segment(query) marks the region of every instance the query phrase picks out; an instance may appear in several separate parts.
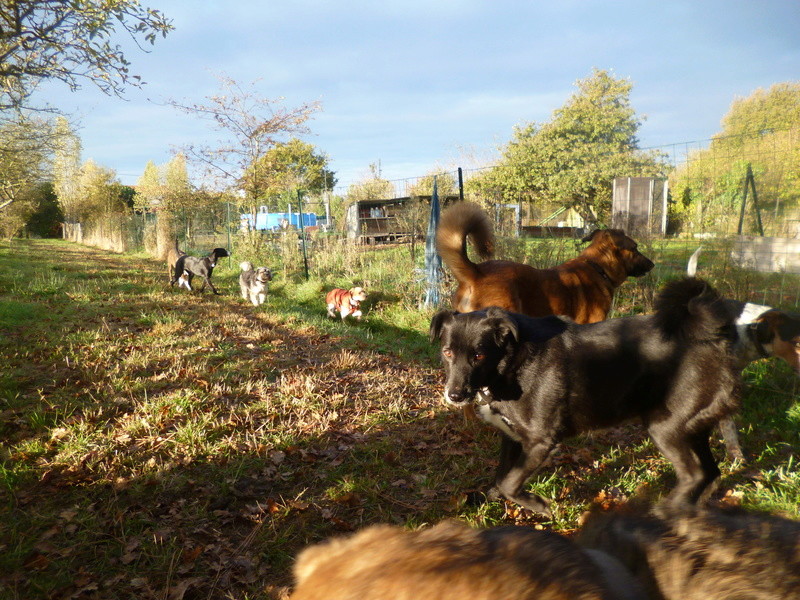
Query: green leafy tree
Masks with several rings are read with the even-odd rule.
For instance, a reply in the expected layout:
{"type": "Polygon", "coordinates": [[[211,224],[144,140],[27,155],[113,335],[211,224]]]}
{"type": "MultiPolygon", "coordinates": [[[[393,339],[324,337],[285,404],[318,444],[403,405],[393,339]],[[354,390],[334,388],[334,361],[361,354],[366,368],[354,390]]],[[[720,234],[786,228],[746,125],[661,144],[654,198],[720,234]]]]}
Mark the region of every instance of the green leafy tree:
{"type": "Polygon", "coordinates": [[[283,107],[283,99],[267,99],[258,94],[253,84],[246,88],[229,77],[219,76],[222,89],[220,94],[207,97],[205,103],[189,103],[172,100],[168,103],[178,110],[210,121],[222,135],[222,139],[212,145],[189,145],[184,149],[188,158],[205,168],[206,175],[214,181],[220,190],[237,190],[243,195],[245,204],[255,220],[259,199],[263,198],[264,192],[261,186],[268,180],[267,174],[261,172],[269,166],[261,161],[264,155],[287,136],[308,131],[305,123],[320,107],[319,102],[309,102],[293,108],[283,107]]]}
{"type": "Polygon", "coordinates": [[[45,180],[51,166],[51,151],[53,140],[51,125],[48,121],[36,118],[26,118],[20,115],[17,119],[0,122],[0,212],[18,199],[21,193],[26,191],[31,187],[45,180]]]}
{"type": "Polygon", "coordinates": [[[153,44],[158,36],[165,36],[173,29],[170,21],[160,12],[142,5],[136,0],[75,1],[71,0],[0,0],[0,109],[30,107],[30,98],[36,87],[42,80],[58,80],[73,90],[80,88],[82,82],[90,82],[107,94],[120,95],[127,85],[141,85],[140,77],[131,73],[130,66],[121,46],[114,41],[115,34],[125,33],[142,49],[141,43],[153,44]]]}
{"type": "MultiPolygon", "coordinates": [[[[167,163],[160,167],[149,161],[137,183],[136,208],[156,211],[158,216],[156,234],[157,256],[164,257],[169,247],[173,244],[176,233],[176,221],[179,214],[192,214],[192,209],[199,208],[202,196],[196,193],[189,180],[185,156],[179,152],[167,163]]],[[[191,225],[188,218],[185,223],[188,235],[191,225]]]]}
{"type": "Polygon", "coordinates": [[[456,180],[452,172],[441,170],[436,170],[420,178],[409,186],[407,192],[409,196],[432,196],[434,176],[436,177],[437,187],[437,192],[440,197],[457,194],[458,190],[456,180]]]}
{"type": "Polygon", "coordinates": [[[143,173],[138,179],[136,185],[137,194],[136,197],[136,207],[145,210],[154,210],[161,206],[164,201],[164,187],[160,170],[156,164],[151,160],[146,163],[143,173]]]}
{"type": "Polygon", "coordinates": [[[54,190],[63,213],[66,219],[73,222],[77,220],[76,214],[76,208],[80,201],[79,188],[79,178],[81,166],[81,141],[65,117],[61,116],[56,118],[55,129],[53,171],[54,190]]]}
{"type": "Polygon", "coordinates": [[[292,138],[286,143],[277,143],[263,154],[249,170],[245,177],[254,179],[247,184],[252,188],[260,190],[265,205],[275,208],[275,203],[271,199],[295,193],[298,188],[310,195],[319,195],[335,187],[337,180],[334,172],[328,169],[328,157],[313,146],[296,138],[292,138]]]}
{"type": "Polygon", "coordinates": [[[35,205],[35,210],[30,216],[27,221],[27,230],[33,235],[44,238],[51,237],[59,237],[61,225],[63,221],[63,214],[59,205],[52,182],[45,182],[34,187],[31,191],[31,197],[35,205]]]}
{"type": "Polygon", "coordinates": [[[378,166],[374,163],[369,165],[369,172],[361,181],[350,185],[346,195],[346,199],[348,203],[365,200],[384,199],[393,198],[394,192],[392,184],[381,176],[378,166]]]}
{"type": "Polygon", "coordinates": [[[609,218],[613,178],[619,176],[656,176],[667,171],[658,154],[639,150],[636,134],[642,122],[629,102],[632,85],[628,80],[615,78],[605,70],[594,70],[591,76],[576,83],[577,91],[563,106],[555,111],[551,120],[543,124],[531,123],[516,127],[511,140],[502,150],[502,159],[495,168],[472,180],[471,185],[480,192],[493,194],[507,200],[526,198],[534,202],[554,202],[576,208],[590,225],[609,218]]]}
{"type": "Polygon", "coordinates": [[[77,207],[77,215],[79,222],[94,223],[102,221],[112,214],[124,213],[128,208],[121,194],[121,185],[114,170],[99,165],[90,159],[85,162],[81,169],[79,177],[79,187],[80,201],[77,207]]]}
{"type": "MultiPolygon", "coordinates": [[[[693,153],[686,162],[673,173],[670,184],[674,198],[680,198],[680,202],[672,203],[670,218],[681,221],[685,228],[734,230],[738,221],[748,166],[754,174],[764,225],[775,234],[793,234],[783,229],[787,222],[786,215],[796,213],[800,207],[800,82],[777,83],[767,90],[757,89],[748,97],[735,99],[728,112],[722,119],[720,132],[712,138],[708,148],[693,153]]],[[[748,219],[748,231],[755,231],[755,219],[748,219]]]]}

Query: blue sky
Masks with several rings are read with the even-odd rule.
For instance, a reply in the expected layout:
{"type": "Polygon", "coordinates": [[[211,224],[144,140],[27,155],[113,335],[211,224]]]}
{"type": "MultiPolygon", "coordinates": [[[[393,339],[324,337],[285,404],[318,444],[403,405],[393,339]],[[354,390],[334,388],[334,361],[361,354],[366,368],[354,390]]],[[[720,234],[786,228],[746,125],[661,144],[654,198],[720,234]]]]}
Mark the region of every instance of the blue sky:
{"type": "Polygon", "coordinates": [[[123,184],[135,184],[148,160],[164,164],[182,144],[212,143],[220,137],[203,122],[162,104],[166,98],[199,102],[220,90],[214,73],[223,73],[245,84],[257,80],[256,89],[266,98],[284,97],[287,107],[318,100],[323,108],[309,123],[312,133],[304,138],[328,155],[341,185],[365,178],[371,163],[380,163],[382,176],[392,180],[425,175],[435,168],[470,168],[491,163],[518,123],[547,121],[575,90],[574,81],[588,77],[596,66],[633,82],[632,103],[638,114],[647,117],[638,135],[642,148],[701,142],[720,130],[720,121],[734,99],[781,81],[800,81],[800,0],[543,1],[469,0],[339,0],[230,1],[202,0],[142,0],[172,18],[176,30],[145,54],[132,49],[128,54],[133,70],[148,83],[142,90],[130,89],[123,100],[105,96],[87,86],[77,93],[49,84],[42,93],[50,102],[79,118],[84,157],[116,170],[123,184]]]}

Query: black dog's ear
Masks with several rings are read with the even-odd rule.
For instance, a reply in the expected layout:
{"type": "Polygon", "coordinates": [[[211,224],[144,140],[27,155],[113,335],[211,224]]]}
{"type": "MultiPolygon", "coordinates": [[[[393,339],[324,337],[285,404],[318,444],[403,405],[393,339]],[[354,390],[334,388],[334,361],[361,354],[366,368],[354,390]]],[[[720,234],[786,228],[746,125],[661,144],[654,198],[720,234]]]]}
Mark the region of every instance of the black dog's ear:
{"type": "Polygon", "coordinates": [[[454,318],[455,312],[446,310],[441,310],[433,316],[430,326],[429,334],[430,336],[430,341],[441,338],[442,328],[454,318]]]}
{"type": "Polygon", "coordinates": [[[487,324],[493,329],[495,336],[495,340],[499,345],[511,338],[515,343],[519,341],[519,330],[516,322],[510,317],[509,313],[497,307],[490,307],[486,312],[487,324]]]}

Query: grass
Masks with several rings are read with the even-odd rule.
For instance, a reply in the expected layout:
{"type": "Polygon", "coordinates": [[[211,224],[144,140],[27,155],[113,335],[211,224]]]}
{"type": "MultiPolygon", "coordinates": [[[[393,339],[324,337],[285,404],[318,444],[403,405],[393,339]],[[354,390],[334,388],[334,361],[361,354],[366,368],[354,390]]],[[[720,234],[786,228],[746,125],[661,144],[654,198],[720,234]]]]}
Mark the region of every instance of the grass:
{"type": "MultiPolygon", "coordinates": [[[[334,241],[312,254],[311,271],[325,276],[305,281],[297,264],[279,264],[272,250],[223,262],[213,276],[224,295],[192,294],[167,287],[164,265],[138,255],[119,255],[58,241],[16,241],[0,245],[0,492],[0,598],[281,598],[290,587],[292,557],[306,544],[382,521],[415,527],[454,517],[479,526],[516,523],[571,533],[590,504],[613,505],[633,495],[660,495],[674,483],[671,468],[637,427],[629,426],[567,441],[531,486],[556,502],[555,518],[545,522],[500,501],[477,507],[464,505],[465,493],[487,482],[496,463],[496,434],[441,405],[442,379],[435,349],[426,336],[431,312],[417,307],[422,294],[420,255],[412,262],[406,248],[353,249],[334,241]],[[372,290],[365,321],[353,324],[325,318],[323,290],[357,284],[372,290]],[[278,273],[266,304],[256,309],[238,297],[238,261],[266,263],[278,273]]],[[[723,477],[717,500],[799,517],[800,477],[796,455],[800,434],[796,379],[781,363],[762,361],[745,371],[749,389],[739,421],[748,464],[722,463],[723,477]]],[[[678,272],[693,249],[655,241],[648,250],[659,265],[657,274],[624,284],[616,304],[616,314],[647,311],[659,281],[678,272]]],[[[565,259],[574,249],[549,243],[509,240],[501,251],[532,263],[565,259]]],[[[723,289],[764,289],[765,280],[708,262],[700,270],[723,289]]]]}

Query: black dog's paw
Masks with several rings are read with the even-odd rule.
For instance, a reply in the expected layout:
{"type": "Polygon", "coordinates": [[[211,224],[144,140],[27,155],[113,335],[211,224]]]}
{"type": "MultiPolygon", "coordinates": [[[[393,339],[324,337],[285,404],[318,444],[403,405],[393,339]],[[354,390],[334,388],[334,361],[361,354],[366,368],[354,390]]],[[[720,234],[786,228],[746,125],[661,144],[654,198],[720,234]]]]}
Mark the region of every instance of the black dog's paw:
{"type": "Polygon", "coordinates": [[[552,518],[552,512],[549,507],[549,501],[535,494],[529,493],[519,493],[512,497],[508,497],[507,499],[512,501],[524,508],[529,510],[538,515],[544,516],[549,519],[552,518]]]}
{"type": "Polygon", "coordinates": [[[480,506],[492,501],[499,499],[499,497],[492,494],[492,489],[488,490],[473,490],[465,493],[465,499],[464,503],[469,506],[480,506]]]}

